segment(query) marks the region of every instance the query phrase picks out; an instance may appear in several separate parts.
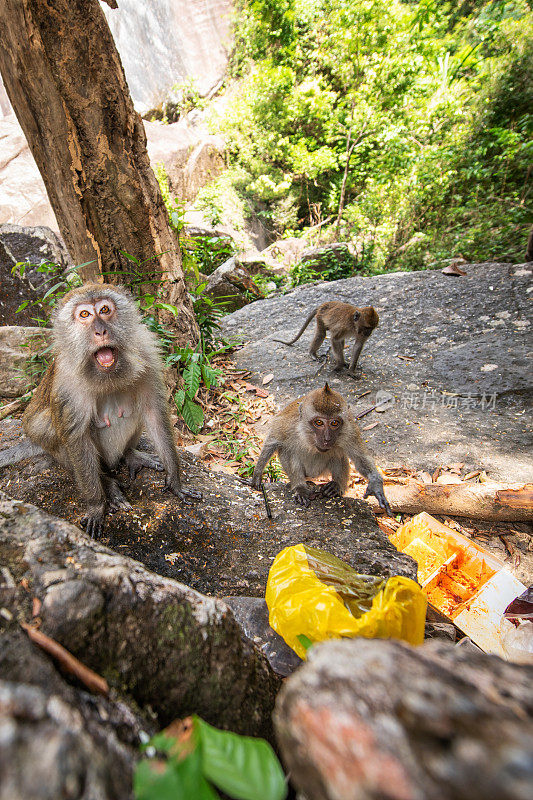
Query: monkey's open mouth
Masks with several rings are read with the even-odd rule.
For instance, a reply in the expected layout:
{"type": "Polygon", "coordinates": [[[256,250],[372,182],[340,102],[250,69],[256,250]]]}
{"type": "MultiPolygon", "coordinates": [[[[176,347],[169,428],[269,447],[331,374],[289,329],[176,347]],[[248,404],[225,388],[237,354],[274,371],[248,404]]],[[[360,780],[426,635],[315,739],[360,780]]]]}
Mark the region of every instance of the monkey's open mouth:
{"type": "Polygon", "coordinates": [[[103,347],[96,351],[95,358],[99,365],[104,369],[108,369],[114,365],[115,361],[115,354],[112,348],[108,347],[103,347]]]}

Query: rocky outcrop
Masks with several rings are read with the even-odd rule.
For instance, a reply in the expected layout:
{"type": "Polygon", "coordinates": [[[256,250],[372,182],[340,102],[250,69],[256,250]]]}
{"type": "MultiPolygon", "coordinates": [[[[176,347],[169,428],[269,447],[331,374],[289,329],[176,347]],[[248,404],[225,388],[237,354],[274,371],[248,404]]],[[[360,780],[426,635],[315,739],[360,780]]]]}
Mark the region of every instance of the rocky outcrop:
{"type": "Polygon", "coordinates": [[[263,293],[252,279],[248,271],[237,263],[236,257],[232,257],[219,266],[209,277],[204,293],[213,299],[223,301],[225,309],[231,311],[241,308],[252,300],[264,297],[263,293]]]}
{"type": "MultiPolygon", "coordinates": [[[[193,506],[185,506],[176,498],[162,491],[164,480],[161,474],[145,469],[124,489],[133,507],[131,511],[117,513],[107,518],[103,541],[121,553],[137,559],[159,574],[174,578],[200,591],[219,596],[241,594],[264,597],[270,564],[279,551],[289,545],[301,543],[327,550],[362,572],[380,575],[400,574],[416,579],[416,566],[413,559],[397,551],[378,527],[366,502],[346,498],[315,502],[307,509],[297,506],[288,487],[279,483],[265,484],[273,518],[267,519],[262,494],[253,491],[234,476],[209,470],[193,456],[180,450],[184,485],[203,491],[203,500],[193,506]]],[[[39,506],[72,522],[78,522],[84,511],[71,479],[59,468],[41,456],[0,470],[0,486],[13,497],[39,506]]],[[[15,421],[0,422],[0,448],[6,448],[20,440],[20,424],[15,421]]],[[[127,483],[125,470],[119,477],[127,483]]]]}
{"type": "Polygon", "coordinates": [[[275,728],[284,762],[296,788],[310,800],[490,800],[524,800],[533,782],[533,703],[531,691],[533,668],[509,664],[496,657],[435,641],[415,648],[400,642],[356,639],[324,643],[311,648],[308,662],[286,681],[278,697],[275,715],[275,728]]]}
{"type": "MultiPolygon", "coordinates": [[[[151,573],[140,564],[91,540],[76,528],[25,503],[11,500],[2,494],[0,498],[0,562],[3,566],[2,579],[14,587],[23,579],[25,590],[12,589],[3,603],[15,629],[19,620],[31,617],[32,598],[37,598],[42,632],[56,640],[87,666],[104,676],[115,691],[134,699],[139,708],[151,709],[156,713],[159,727],[194,711],[213,724],[243,733],[269,736],[271,711],[278,684],[266,661],[242,634],[227,606],[219,600],[203,596],[180,583],[151,573]]],[[[0,624],[7,627],[4,615],[0,624]]]]}
{"type": "Polygon", "coordinates": [[[207,0],[201,3],[190,3],[185,0],[148,0],[142,3],[137,0],[120,0],[117,8],[102,6],[122,61],[130,91],[136,107],[141,113],[156,105],[171,92],[173,86],[193,77],[196,87],[204,95],[221,80],[225,72],[228,56],[231,49],[231,24],[232,0],[207,0]]]}
{"type": "Polygon", "coordinates": [[[32,370],[30,364],[31,358],[42,353],[50,344],[50,330],[32,327],[6,326],[0,328],[0,397],[11,398],[20,397],[37,383],[40,376],[40,371],[36,369],[32,370]]]}
{"type": "MultiPolygon", "coordinates": [[[[361,425],[375,425],[364,434],[380,466],[404,464],[433,471],[437,466],[461,462],[472,469],[485,468],[491,476],[506,482],[531,480],[532,464],[528,424],[531,414],[531,330],[530,293],[533,276],[532,264],[469,264],[466,276],[450,277],[438,271],[405,272],[304,285],[287,294],[245,306],[222,320],[223,335],[245,340],[245,346],[235,355],[238,366],[252,372],[252,381],[260,385],[265,375],[275,375],[268,388],[282,404],[311,390],[326,380],[350,400],[357,414],[376,403],[377,392],[390,394],[392,402],[381,413],[365,418],[361,425]],[[358,380],[333,371],[331,360],[321,366],[309,356],[308,349],[315,327],[312,323],[296,344],[290,348],[273,340],[293,338],[312,308],[334,299],[360,306],[374,305],[381,322],[364,347],[359,362],[363,372],[358,380]]],[[[326,341],[321,351],[325,355],[330,342],[326,341]]]]}

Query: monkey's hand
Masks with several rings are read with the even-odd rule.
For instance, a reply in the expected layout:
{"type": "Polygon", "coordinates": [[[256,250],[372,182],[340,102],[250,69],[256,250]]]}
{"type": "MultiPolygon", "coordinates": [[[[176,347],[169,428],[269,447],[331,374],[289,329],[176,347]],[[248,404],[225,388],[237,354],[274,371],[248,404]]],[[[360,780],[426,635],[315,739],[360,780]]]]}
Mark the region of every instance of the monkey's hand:
{"type": "Polygon", "coordinates": [[[311,500],[316,497],[316,490],[311,489],[306,485],[302,485],[295,488],[294,497],[294,501],[299,505],[306,507],[310,505],[311,500]]]}
{"type": "Polygon", "coordinates": [[[393,516],[393,514],[384,493],[382,476],[378,473],[374,473],[370,475],[366,491],[364,495],[364,499],[372,495],[377,499],[380,507],[385,510],[389,516],[393,516]]]}
{"type": "Polygon", "coordinates": [[[103,525],[105,514],[105,504],[101,504],[97,505],[91,506],[87,509],[87,514],[82,518],[81,523],[84,528],[86,533],[92,538],[99,538],[103,531],[103,525]]]}
{"type": "Polygon", "coordinates": [[[342,493],[338,483],[334,480],[332,480],[327,483],[319,487],[317,494],[329,498],[338,497],[342,497],[342,493]]]}
{"type": "Polygon", "coordinates": [[[151,453],[134,449],[131,449],[125,454],[124,459],[129,471],[130,480],[133,480],[141,469],[146,468],[152,469],[158,471],[163,471],[164,467],[158,457],[151,453]]]}

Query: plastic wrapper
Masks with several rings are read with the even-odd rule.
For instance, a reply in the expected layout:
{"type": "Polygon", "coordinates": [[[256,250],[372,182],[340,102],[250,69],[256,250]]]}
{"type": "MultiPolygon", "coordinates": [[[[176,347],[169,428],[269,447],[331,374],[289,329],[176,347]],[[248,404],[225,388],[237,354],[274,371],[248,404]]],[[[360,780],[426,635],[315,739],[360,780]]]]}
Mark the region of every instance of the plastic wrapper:
{"type": "Polygon", "coordinates": [[[508,624],[501,624],[502,633],[501,638],[502,647],[507,658],[517,663],[533,664],[533,586],[531,586],[508,605],[503,614],[503,620],[508,624]]]}
{"type": "Polygon", "coordinates": [[[385,578],[357,573],[353,568],[327,552],[301,544],[286,548],[278,554],[270,569],[266,593],[270,625],[301,658],[305,658],[308,644],[328,639],[360,636],[368,638],[391,638],[402,639],[414,645],[423,642],[427,600],[416,582],[401,576],[385,578]]]}

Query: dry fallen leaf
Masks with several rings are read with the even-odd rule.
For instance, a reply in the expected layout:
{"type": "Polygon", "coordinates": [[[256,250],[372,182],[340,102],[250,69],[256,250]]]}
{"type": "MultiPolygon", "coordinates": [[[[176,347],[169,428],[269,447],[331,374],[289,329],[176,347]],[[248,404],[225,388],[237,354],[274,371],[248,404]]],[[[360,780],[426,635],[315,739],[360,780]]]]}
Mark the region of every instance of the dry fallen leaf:
{"type": "Polygon", "coordinates": [[[461,484],[462,482],[461,478],[456,475],[452,473],[446,472],[441,474],[437,477],[435,482],[438,484],[448,485],[449,484],[461,484]]]}
{"type": "Polygon", "coordinates": [[[274,374],[270,374],[266,376],[265,376],[262,381],[262,385],[266,385],[271,382],[274,377],[274,374]]]}
{"type": "Polygon", "coordinates": [[[363,427],[360,429],[367,431],[365,430],[370,430],[380,424],[377,421],[363,427]]]}
{"type": "Polygon", "coordinates": [[[480,470],[477,470],[470,472],[464,476],[464,481],[469,480],[476,477],[480,475],[480,470]]]}
{"type": "Polygon", "coordinates": [[[467,273],[463,270],[459,268],[460,267],[453,263],[448,265],[442,269],[442,273],[449,275],[456,276],[465,276],[467,273]]]}
{"type": "Polygon", "coordinates": [[[416,477],[420,480],[425,484],[431,484],[432,482],[432,478],[430,474],[426,471],[416,472],[416,477]]]}

